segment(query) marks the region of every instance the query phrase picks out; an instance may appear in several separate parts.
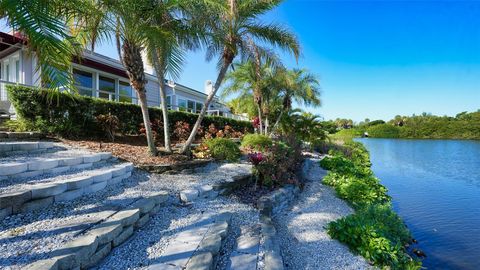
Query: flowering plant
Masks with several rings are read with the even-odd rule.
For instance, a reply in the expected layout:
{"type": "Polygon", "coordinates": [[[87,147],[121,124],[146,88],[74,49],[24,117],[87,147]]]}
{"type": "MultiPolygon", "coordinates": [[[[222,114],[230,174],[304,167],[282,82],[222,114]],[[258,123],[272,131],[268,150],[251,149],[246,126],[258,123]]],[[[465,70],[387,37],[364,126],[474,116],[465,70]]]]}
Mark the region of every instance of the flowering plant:
{"type": "Polygon", "coordinates": [[[254,117],[256,118],[253,118],[252,123],[253,127],[255,128],[259,128],[260,123],[260,119],[258,117],[254,117]]]}
{"type": "Polygon", "coordinates": [[[256,153],[252,153],[248,154],[248,160],[255,166],[259,165],[264,159],[264,157],[262,153],[260,153],[254,152],[256,153]]]}

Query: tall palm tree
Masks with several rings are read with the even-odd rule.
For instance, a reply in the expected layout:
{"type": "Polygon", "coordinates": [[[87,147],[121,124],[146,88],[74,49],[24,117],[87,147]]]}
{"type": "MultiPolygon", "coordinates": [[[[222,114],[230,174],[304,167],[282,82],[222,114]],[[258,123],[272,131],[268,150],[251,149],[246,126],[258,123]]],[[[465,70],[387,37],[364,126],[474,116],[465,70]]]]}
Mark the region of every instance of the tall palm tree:
{"type": "Polygon", "coordinates": [[[234,94],[238,94],[246,102],[250,102],[245,99],[248,98],[253,98],[253,103],[256,107],[258,117],[260,121],[259,126],[259,132],[263,135],[263,127],[267,128],[263,124],[263,113],[268,106],[264,106],[264,96],[268,93],[266,93],[273,84],[273,78],[274,70],[278,67],[278,63],[273,64],[273,62],[267,60],[263,65],[261,61],[251,59],[242,63],[233,64],[234,69],[226,74],[225,80],[230,82],[227,86],[223,88],[221,96],[224,97],[234,94]]]}
{"type": "MultiPolygon", "coordinates": [[[[144,123],[149,151],[151,155],[156,155],[157,151],[153,137],[148,109],[146,94],[146,87],[147,81],[144,70],[144,64],[142,56],[152,36],[157,35],[164,36],[162,29],[156,29],[153,22],[156,18],[157,13],[163,11],[161,5],[157,5],[156,1],[144,0],[115,0],[95,1],[95,9],[93,15],[95,19],[92,19],[92,14],[86,14],[82,17],[76,18],[76,23],[85,34],[84,35],[92,45],[101,40],[114,36],[120,60],[127,72],[132,87],[136,92],[138,96],[144,123]]],[[[163,77],[158,80],[162,81],[163,77]]]]}
{"type": "Polygon", "coordinates": [[[273,133],[277,127],[283,113],[291,110],[293,101],[297,102],[299,105],[308,106],[321,106],[319,82],[316,77],[305,69],[294,69],[292,70],[280,70],[275,74],[277,90],[282,98],[283,107],[279,114],[271,132],[273,133]]]}
{"type": "Polygon", "coordinates": [[[193,6],[191,1],[165,0],[157,2],[157,10],[154,14],[151,27],[152,33],[149,35],[146,47],[148,52],[148,60],[154,67],[159,83],[160,98],[163,117],[164,143],[166,152],[172,152],[171,145],[169,128],[168,109],[166,102],[165,75],[169,75],[171,78],[175,79],[179,77],[184,59],[184,49],[193,49],[198,48],[198,44],[200,31],[194,28],[195,23],[191,23],[192,17],[190,13],[195,12],[195,6],[193,6]]]}
{"type": "Polygon", "coordinates": [[[205,17],[205,25],[210,34],[207,43],[207,60],[211,60],[215,55],[219,57],[218,65],[219,71],[213,90],[207,97],[205,102],[190,135],[180,152],[185,153],[189,150],[209,106],[221,85],[227,72],[233,61],[239,55],[246,57],[252,55],[252,43],[256,43],[256,50],[264,50],[258,45],[264,43],[278,47],[290,52],[298,59],[300,52],[300,47],[296,38],[291,32],[280,26],[275,24],[264,24],[259,21],[259,17],[277,6],[283,1],[279,0],[217,0],[219,8],[203,10],[205,17]]]}

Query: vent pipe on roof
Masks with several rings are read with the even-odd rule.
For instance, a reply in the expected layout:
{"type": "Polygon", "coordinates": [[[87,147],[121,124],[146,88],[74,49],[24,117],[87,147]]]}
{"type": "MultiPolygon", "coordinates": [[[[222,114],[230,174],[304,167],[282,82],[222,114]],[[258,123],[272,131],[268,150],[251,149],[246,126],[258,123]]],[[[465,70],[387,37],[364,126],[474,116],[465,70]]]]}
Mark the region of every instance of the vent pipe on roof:
{"type": "Polygon", "coordinates": [[[205,83],[205,88],[204,90],[207,95],[208,95],[213,92],[213,84],[211,80],[207,80],[205,83]]]}

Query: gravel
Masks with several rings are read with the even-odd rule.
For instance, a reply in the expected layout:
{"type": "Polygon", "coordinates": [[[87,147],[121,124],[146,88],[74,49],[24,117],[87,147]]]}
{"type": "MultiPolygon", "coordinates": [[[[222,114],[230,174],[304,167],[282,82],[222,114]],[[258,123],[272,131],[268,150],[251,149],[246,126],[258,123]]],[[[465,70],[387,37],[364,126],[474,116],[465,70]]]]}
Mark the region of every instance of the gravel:
{"type": "MultiPolygon", "coordinates": [[[[48,258],[51,251],[59,248],[65,243],[93,225],[92,222],[100,221],[97,213],[104,211],[115,211],[124,208],[139,198],[164,189],[174,195],[170,198],[171,202],[178,202],[178,191],[200,185],[217,183],[234,175],[247,172],[250,167],[245,164],[213,164],[203,168],[197,169],[195,174],[159,175],[138,170],[134,170],[131,177],[123,180],[120,184],[108,186],[99,192],[67,202],[57,203],[43,210],[9,216],[0,222],[0,269],[21,269],[27,263],[38,260],[48,258]]],[[[127,264],[139,266],[142,257],[133,256],[133,252],[142,252],[155,259],[162,251],[169,239],[161,237],[178,228],[194,223],[199,214],[203,212],[236,211],[238,216],[245,212],[251,211],[256,212],[250,207],[232,202],[225,202],[221,198],[204,204],[201,200],[188,208],[176,204],[165,208],[158,213],[152,222],[146,227],[153,230],[148,237],[132,237],[140,247],[133,250],[125,250],[120,246],[116,252],[124,252],[124,257],[120,260],[122,266],[103,269],[125,269],[127,264]],[[154,244],[156,245],[149,250],[145,249],[154,244]],[[163,229],[166,233],[160,234],[163,229]]],[[[105,215],[99,218],[106,218],[110,212],[105,215]]],[[[241,218],[242,222],[246,222],[241,218]]]]}
{"type": "Polygon", "coordinates": [[[283,257],[287,269],[370,269],[371,267],[363,257],[354,255],[349,251],[348,247],[333,239],[328,235],[325,228],[328,223],[354,212],[343,200],[336,197],[334,191],[329,187],[322,184],[320,180],[327,172],[319,167],[318,162],[310,161],[312,166],[307,173],[307,182],[304,189],[301,193],[291,209],[286,209],[275,216],[274,220],[277,230],[277,235],[281,244],[283,257]]]}

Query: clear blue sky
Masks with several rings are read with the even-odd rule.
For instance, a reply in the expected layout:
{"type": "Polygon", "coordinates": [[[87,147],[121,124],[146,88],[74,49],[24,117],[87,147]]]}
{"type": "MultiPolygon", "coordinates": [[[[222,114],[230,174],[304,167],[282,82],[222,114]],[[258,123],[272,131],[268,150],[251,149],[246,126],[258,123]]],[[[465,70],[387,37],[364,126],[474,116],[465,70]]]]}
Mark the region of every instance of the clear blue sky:
{"type": "MultiPolygon", "coordinates": [[[[462,111],[475,111],[480,109],[480,1],[343,1],[339,0],[321,1],[287,0],[278,8],[263,18],[265,22],[271,21],[284,24],[297,34],[303,47],[303,53],[297,67],[307,68],[319,77],[321,82],[323,107],[311,111],[329,119],[340,117],[360,121],[366,118],[387,120],[398,114],[404,115],[419,114],[425,112],[442,115],[453,115],[462,111]]],[[[199,51],[188,54],[188,61],[179,82],[202,91],[205,79],[216,80],[215,61],[208,63],[204,61],[204,52],[199,51]]],[[[98,52],[116,58],[116,51],[112,45],[99,47],[98,52]]],[[[284,62],[291,67],[297,66],[293,58],[284,55],[284,62]]]]}

